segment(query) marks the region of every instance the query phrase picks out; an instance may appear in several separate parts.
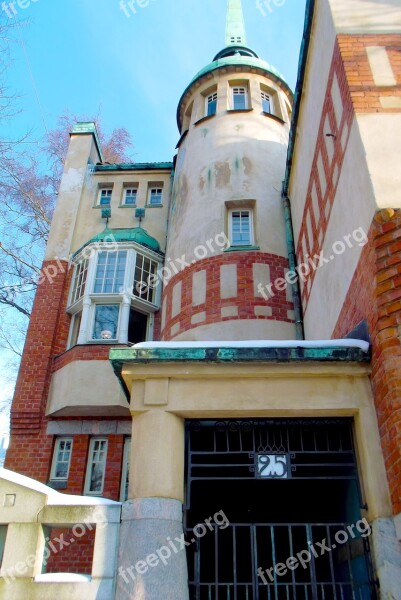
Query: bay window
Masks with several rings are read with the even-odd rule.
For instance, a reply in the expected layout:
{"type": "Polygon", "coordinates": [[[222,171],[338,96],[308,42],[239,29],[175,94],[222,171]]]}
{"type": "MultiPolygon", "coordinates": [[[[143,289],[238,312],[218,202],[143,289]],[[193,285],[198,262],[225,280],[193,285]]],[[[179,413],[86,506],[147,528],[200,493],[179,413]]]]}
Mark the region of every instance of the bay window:
{"type": "Polygon", "coordinates": [[[68,347],[76,345],[92,343],[135,343],[152,338],[154,314],[160,307],[161,287],[159,273],[163,263],[159,254],[131,242],[117,244],[115,249],[109,249],[111,245],[103,242],[85,248],[75,259],[75,269],[71,287],[68,311],[72,315],[68,347]]]}

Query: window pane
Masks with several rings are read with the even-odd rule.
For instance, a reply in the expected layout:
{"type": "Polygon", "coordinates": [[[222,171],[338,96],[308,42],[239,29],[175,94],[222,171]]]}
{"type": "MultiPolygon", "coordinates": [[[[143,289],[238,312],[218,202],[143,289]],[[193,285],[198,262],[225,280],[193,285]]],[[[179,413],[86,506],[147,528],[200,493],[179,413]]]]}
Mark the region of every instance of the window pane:
{"type": "Polygon", "coordinates": [[[106,339],[104,340],[113,339],[117,339],[117,332],[119,312],[119,304],[115,304],[111,305],[96,305],[95,310],[95,315],[93,333],[92,338],[97,340],[106,339]]]}
{"type": "Polygon", "coordinates": [[[264,112],[271,113],[271,101],[270,97],[267,93],[263,92],[261,92],[262,102],[262,107],[264,112]]]}
{"type": "Polygon", "coordinates": [[[88,268],[89,260],[85,259],[75,267],[75,271],[74,275],[73,286],[71,301],[72,304],[79,300],[84,294],[88,268]]]}
{"type": "Polygon", "coordinates": [[[137,189],[126,189],[124,203],[127,205],[134,205],[136,204],[137,194],[137,189]]]}
{"type": "Polygon", "coordinates": [[[232,234],[232,245],[250,245],[252,241],[251,238],[251,224],[250,220],[251,216],[249,211],[234,211],[231,216],[232,234]]]}
{"type": "Polygon", "coordinates": [[[70,463],[72,446],[72,439],[58,439],[55,446],[54,453],[54,459],[52,477],[54,479],[61,479],[66,480],[68,479],[68,475],[70,463]]]}
{"type": "Polygon", "coordinates": [[[100,191],[100,195],[99,204],[102,205],[110,205],[112,193],[112,190],[110,189],[103,189],[100,191]]]}
{"type": "Polygon", "coordinates": [[[88,492],[95,493],[102,493],[103,489],[104,478],[106,462],[107,446],[107,440],[94,440],[92,443],[88,466],[89,470],[89,475],[88,492]]]}
{"type": "Polygon", "coordinates": [[[162,202],[162,189],[160,188],[154,188],[150,190],[150,204],[161,204],[162,202]]]}
{"type": "Polygon", "coordinates": [[[108,252],[104,251],[99,253],[94,286],[94,293],[121,293],[121,289],[124,285],[124,281],[127,257],[127,251],[110,251],[108,252]]]}
{"type": "Polygon", "coordinates": [[[206,101],[207,105],[207,116],[210,116],[216,114],[217,106],[217,92],[208,96],[206,101]]]}
{"type": "Polygon", "coordinates": [[[243,87],[234,87],[233,90],[233,108],[236,110],[246,109],[247,107],[247,93],[245,88],[243,87]]]}
{"type": "Polygon", "coordinates": [[[137,253],[135,273],[135,278],[133,288],[133,295],[154,304],[156,303],[156,291],[158,283],[159,282],[157,276],[158,263],[137,253]]]}

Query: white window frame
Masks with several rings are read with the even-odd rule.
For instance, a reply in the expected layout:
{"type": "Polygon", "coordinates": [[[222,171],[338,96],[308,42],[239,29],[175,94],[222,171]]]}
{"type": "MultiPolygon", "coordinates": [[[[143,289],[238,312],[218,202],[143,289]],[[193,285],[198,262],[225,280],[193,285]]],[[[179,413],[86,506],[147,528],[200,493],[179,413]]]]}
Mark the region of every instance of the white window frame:
{"type": "MultiPolygon", "coordinates": [[[[54,448],[52,464],[50,478],[51,481],[68,481],[70,467],[71,465],[71,461],[73,446],[73,437],[57,437],[54,448]],[[71,446],[68,462],[67,473],[66,477],[57,477],[56,475],[57,465],[60,461],[57,460],[57,457],[60,450],[60,445],[65,442],[70,442],[71,446]]],[[[65,460],[60,462],[66,462],[65,460]]],[[[62,451],[65,452],[65,450],[62,451]]]]}
{"type": "Polygon", "coordinates": [[[113,187],[111,186],[104,186],[99,188],[98,192],[97,205],[103,207],[110,207],[111,205],[112,196],[113,192],[113,187]],[[108,204],[104,203],[101,203],[102,195],[104,192],[108,192],[106,196],[110,199],[108,204]]]}
{"type": "Polygon", "coordinates": [[[254,246],[255,242],[254,237],[254,213],[252,208],[237,208],[235,209],[230,209],[229,214],[229,235],[230,245],[234,247],[243,247],[245,248],[254,246]],[[233,239],[233,214],[238,212],[243,213],[247,212],[249,215],[249,227],[250,243],[248,244],[235,243],[233,239]]]}
{"type": "Polygon", "coordinates": [[[84,486],[85,495],[96,496],[100,496],[104,493],[104,488],[106,469],[107,464],[108,444],[108,437],[92,437],[89,446],[88,459],[86,467],[85,488],[84,486]],[[98,442],[105,442],[105,458],[103,467],[102,480],[102,485],[100,491],[90,491],[91,476],[94,454],[95,448],[95,444],[98,442]]]}
{"type": "Polygon", "coordinates": [[[215,91],[205,97],[205,116],[214,116],[217,112],[217,107],[218,95],[217,91],[215,91]],[[209,113],[209,107],[214,101],[215,103],[215,111],[211,113],[209,113]]]}
{"type": "Polygon", "coordinates": [[[82,312],[81,322],[76,345],[118,343],[124,344],[128,342],[128,329],[131,307],[140,312],[145,313],[148,317],[147,340],[153,340],[154,320],[154,313],[160,309],[162,290],[162,283],[158,274],[154,294],[150,297],[140,297],[134,293],[136,261],[139,254],[157,265],[157,273],[162,268],[163,264],[157,254],[134,243],[119,243],[115,251],[127,251],[124,282],[120,289],[114,293],[95,293],[94,288],[98,263],[98,254],[103,251],[112,251],[109,244],[105,242],[86,247],[75,259],[76,263],[90,256],[84,296],[72,305],[71,300],[72,288],[70,292],[70,300],[67,310],[72,316],[67,347],[70,348],[73,340],[74,330],[74,323],[78,314],[82,312]],[[117,338],[109,339],[93,339],[95,312],[98,304],[119,304],[119,316],[117,328],[117,338]]]}
{"type": "MultiPolygon", "coordinates": [[[[99,250],[97,253],[93,281],[91,289],[91,294],[96,295],[112,295],[119,294],[121,288],[125,289],[126,275],[127,271],[128,253],[127,249],[119,249],[112,252],[105,250],[99,250]],[[122,281],[118,289],[108,292],[104,291],[104,287],[106,282],[106,278],[107,277],[103,276],[102,283],[102,291],[95,291],[95,287],[97,279],[97,274],[99,267],[99,258],[102,253],[106,253],[108,255],[112,253],[117,254],[113,277],[113,289],[116,284],[118,262],[120,257],[119,255],[125,254],[125,259],[124,276],[122,281]]],[[[106,267],[109,266],[109,257],[107,256],[105,265],[105,275],[106,273],[106,267]]]]}
{"type": "Polygon", "coordinates": [[[272,94],[262,89],[261,92],[261,97],[262,107],[263,111],[267,114],[274,114],[274,102],[272,94]],[[266,98],[268,99],[270,107],[270,111],[266,111],[263,106],[264,100],[266,100],[266,98]]]}
{"type": "Polygon", "coordinates": [[[124,188],[124,192],[122,205],[125,206],[131,207],[135,207],[137,206],[138,188],[137,186],[132,186],[124,188]],[[133,195],[135,197],[135,201],[134,203],[130,202],[127,202],[127,199],[128,195],[132,195],[132,193],[132,192],[136,192],[133,195]]]}
{"type": "Polygon", "coordinates": [[[91,306],[90,333],[89,337],[89,341],[93,343],[114,343],[118,342],[119,338],[120,327],[121,317],[121,306],[122,304],[120,299],[118,300],[112,300],[94,301],[91,306]],[[116,329],[116,337],[108,338],[97,338],[93,337],[95,325],[96,311],[98,306],[118,306],[118,313],[116,329]]]}
{"type": "Polygon", "coordinates": [[[129,499],[125,497],[127,478],[129,479],[129,473],[131,450],[131,443],[132,445],[131,437],[126,437],[124,441],[123,458],[120,491],[120,502],[124,502],[129,499]]]}
{"type": "Polygon", "coordinates": [[[74,304],[80,300],[84,296],[87,282],[88,281],[89,263],[89,258],[85,257],[80,262],[75,265],[71,288],[71,293],[69,301],[70,304],[74,304]],[[78,278],[82,278],[80,282],[78,282],[78,278]]]}
{"type": "Polygon", "coordinates": [[[163,186],[156,185],[154,186],[150,186],[148,192],[148,206],[162,206],[163,202],[163,195],[164,189],[163,191],[163,186]],[[156,192],[156,196],[160,196],[160,202],[151,202],[153,192],[156,192]]]}
{"type": "Polygon", "coordinates": [[[232,110],[248,110],[249,108],[249,93],[247,85],[232,85],[231,88],[231,94],[232,110]],[[235,105],[235,96],[240,96],[245,98],[245,106],[242,108],[236,108],[235,105]]]}

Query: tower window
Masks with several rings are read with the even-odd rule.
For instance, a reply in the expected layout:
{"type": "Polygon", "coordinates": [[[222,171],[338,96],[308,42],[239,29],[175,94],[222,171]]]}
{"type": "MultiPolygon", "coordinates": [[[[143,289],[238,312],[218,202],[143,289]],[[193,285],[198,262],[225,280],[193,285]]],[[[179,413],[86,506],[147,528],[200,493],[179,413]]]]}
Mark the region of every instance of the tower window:
{"type": "Polygon", "coordinates": [[[55,445],[51,473],[51,480],[62,480],[66,481],[68,477],[70,465],[73,441],[72,438],[58,438],[55,445]]]}
{"type": "Polygon", "coordinates": [[[253,245],[253,210],[232,210],[229,215],[230,233],[230,242],[232,246],[248,246],[253,245]]]}
{"type": "Polygon", "coordinates": [[[124,191],[123,204],[127,206],[135,206],[137,202],[137,195],[138,189],[136,188],[126,188],[124,191]]]}
{"type": "Polygon", "coordinates": [[[93,438],[90,443],[87,469],[85,489],[85,494],[96,495],[101,495],[103,492],[106,463],[107,453],[107,439],[103,438],[93,438]]]}
{"type": "Polygon", "coordinates": [[[124,286],[124,281],[127,255],[127,251],[122,251],[112,252],[103,251],[98,253],[98,259],[93,293],[102,294],[119,293],[121,288],[124,286]]]}
{"type": "Polygon", "coordinates": [[[149,197],[148,204],[151,205],[161,205],[162,203],[162,199],[163,189],[161,188],[150,188],[149,191],[149,197]]]}
{"type": "Polygon", "coordinates": [[[98,205],[103,206],[110,206],[111,202],[112,192],[112,187],[108,187],[106,188],[102,188],[99,190],[98,201],[98,205]]]}
{"type": "Polygon", "coordinates": [[[232,106],[233,110],[243,110],[248,109],[248,92],[246,86],[236,86],[232,88],[232,106]]]}
{"type": "Polygon", "coordinates": [[[206,97],[206,116],[211,116],[216,114],[217,108],[217,92],[215,92],[206,97]]]}
{"type": "Polygon", "coordinates": [[[270,114],[273,112],[272,107],[272,100],[271,96],[267,93],[263,91],[261,91],[262,108],[265,113],[269,113],[270,114]]]}

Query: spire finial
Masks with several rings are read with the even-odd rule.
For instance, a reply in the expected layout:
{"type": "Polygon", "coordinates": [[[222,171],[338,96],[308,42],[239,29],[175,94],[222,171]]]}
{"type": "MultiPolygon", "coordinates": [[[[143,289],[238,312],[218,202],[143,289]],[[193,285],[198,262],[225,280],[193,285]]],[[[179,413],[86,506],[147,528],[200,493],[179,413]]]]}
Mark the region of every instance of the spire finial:
{"type": "Polygon", "coordinates": [[[226,46],[233,46],[237,45],[242,46],[246,46],[246,33],[241,0],[228,0],[227,20],[226,27],[226,46]]]}

